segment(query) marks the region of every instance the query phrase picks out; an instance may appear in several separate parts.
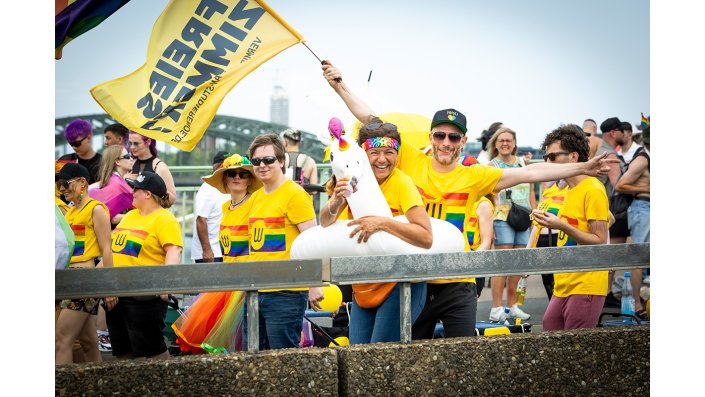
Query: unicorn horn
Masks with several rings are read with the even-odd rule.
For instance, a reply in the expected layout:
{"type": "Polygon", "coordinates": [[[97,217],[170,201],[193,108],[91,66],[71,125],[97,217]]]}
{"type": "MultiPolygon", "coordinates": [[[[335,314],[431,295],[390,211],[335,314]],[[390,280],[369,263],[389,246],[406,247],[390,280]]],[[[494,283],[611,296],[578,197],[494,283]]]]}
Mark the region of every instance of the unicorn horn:
{"type": "Polygon", "coordinates": [[[328,129],[331,135],[331,137],[336,137],[334,138],[340,139],[343,133],[344,133],[344,129],[343,124],[341,120],[335,117],[332,117],[329,122],[328,129]]]}
{"type": "Polygon", "coordinates": [[[344,129],[343,125],[341,120],[335,117],[330,119],[328,129],[331,135],[331,139],[337,139],[339,142],[338,146],[339,150],[344,151],[348,149],[350,145],[343,137],[344,129]]]}

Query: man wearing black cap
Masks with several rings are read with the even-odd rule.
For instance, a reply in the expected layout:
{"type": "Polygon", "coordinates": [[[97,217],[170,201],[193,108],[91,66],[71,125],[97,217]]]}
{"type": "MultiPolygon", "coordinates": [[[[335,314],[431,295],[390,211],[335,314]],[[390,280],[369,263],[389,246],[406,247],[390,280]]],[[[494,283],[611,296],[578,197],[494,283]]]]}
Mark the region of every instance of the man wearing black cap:
{"type": "MultiPolygon", "coordinates": [[[[214,187],[207,183],[203,183],[196,194],[194,205],[194,235],[192,241],[191,258],[197,263],[223,262],[219,240],[219,228],[222,215],[222,205],[229,199],[229,195],[223,194],[214,187]]],[[[227,151],[218,151],[213,159],[213,171],[217,170],[228,156],[227,151]]]]}
{"type": "MultiPolygon", "coordinates": [[[[558,164],[538,163],[519,168],[505,169],[479,165],[468,167],[459,166],[457,160],[466,141],[467,123],[466,116],[454,108],[436,111],[430,127],[429,139],[434,155],[430,157],[403,141],[398,156],[397,166],[411,177],[420,192],[429,216],[448,221],[464,232],[466,221],[465,217],[475,202],[484,195],[523,183],[541,182],[562,179],[580,174],[597,175],[607,169],[603,159],[596,158],[586,163],[558,164]]],[[[442,320],[446,337],[473,336],[476,323],[477,296],[474,278],[448,280],[435,280],[428,283],[426,305],[412,328],[412,338],[417,339],[427,339],[432,337],[438,320],[442,320]]],[[[343,100],[355,117],[364,124],[377,119],[370,107],[349,91],[342,79],[340,71],[327,61],[322,67],[324,76],[330,85],[343,100]]],[[[465,250],[470,250],[467,239],[465,250]]]]}

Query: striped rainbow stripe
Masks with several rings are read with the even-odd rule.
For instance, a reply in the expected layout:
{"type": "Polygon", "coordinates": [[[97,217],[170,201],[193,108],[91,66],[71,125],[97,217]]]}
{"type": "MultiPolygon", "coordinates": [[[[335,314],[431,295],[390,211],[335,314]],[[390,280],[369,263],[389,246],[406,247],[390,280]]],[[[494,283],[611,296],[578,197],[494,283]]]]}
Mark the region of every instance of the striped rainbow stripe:
{"type": "Polygon", "coordinates": [[[467,231],[466,234],[467,239],[469,246],[473,246],[475,242],[474,240],[475,234],[475,232],[473,231],[467,231]]]}
{"type": "Polygon", "coordinates": [[[268,217],[264,218],[249,218],[250,229],[256,221],[262,221],[265,223],[264,238],[264,242],[261,248],[259,249],[250,248],[252,252],[279,252],[286,251],[285,217],[268,217]]]}
{"type": "Polygon", "coordinates": [[[220,227],[221,231],[225,229],[229,229],[230,237],[230,246],[228,251],[223,253],[226,257],[234,257],[245,256],[249,254],[249,237],[248,226],[246,225],[225,226],[221,225],[220,227]]]}
{"type": "Polygon", "coordinates": [[[118,251],[113,250],[113,253],[125,255],[134,257],[138,257],[142,247],[144,240],[148,237],[149,233],[143,230],[135,229],[116,228],[113,232],[113,237],[121,232],[125,231],[127,232],[125,245],[122,250],[118,251]]]}
{"type": "Polygon", "coordinates": [[[85,225],[71,225],[71,228],[74,234],[75,238],[75,242],[74,249],[72,255],[74,257],[78,257],[83,255],[85,250],[85,225]]]}

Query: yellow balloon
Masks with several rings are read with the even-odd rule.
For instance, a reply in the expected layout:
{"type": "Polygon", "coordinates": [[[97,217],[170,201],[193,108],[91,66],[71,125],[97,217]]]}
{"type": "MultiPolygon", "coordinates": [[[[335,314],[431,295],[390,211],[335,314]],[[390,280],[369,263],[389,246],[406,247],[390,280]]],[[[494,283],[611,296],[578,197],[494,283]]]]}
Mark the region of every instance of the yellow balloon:
{"type": "Polygon", "coordinates": [[[328,286],[323,287],[324,298],[319,303],[323,311],[337,312],[342,302],[342,293],[339,287],[333,284],[329,284],[328,286]]]}
{"type": "MultiPolygon", "coordinates": [[[[337,342],[339,346],[349,346],[349,341],[348,337],[342,336],[338,337],[333,339],[337,342]]],[[[330,346],[334,346],[336,345],[331,342],[329,345],[330,346]]]]}

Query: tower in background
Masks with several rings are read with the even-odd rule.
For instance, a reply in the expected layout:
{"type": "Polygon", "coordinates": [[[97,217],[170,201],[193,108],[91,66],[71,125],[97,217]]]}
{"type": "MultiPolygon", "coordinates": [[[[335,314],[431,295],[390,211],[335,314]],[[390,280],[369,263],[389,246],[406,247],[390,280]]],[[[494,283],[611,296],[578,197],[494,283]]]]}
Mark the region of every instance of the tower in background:
{"type": "Polygon", "coordinates": [[[289,126],[289,100],[286,92],[281,85],[275,84],[273,93],[270,99],[270,122],[280,124],[285,126],[289,126]]]}

